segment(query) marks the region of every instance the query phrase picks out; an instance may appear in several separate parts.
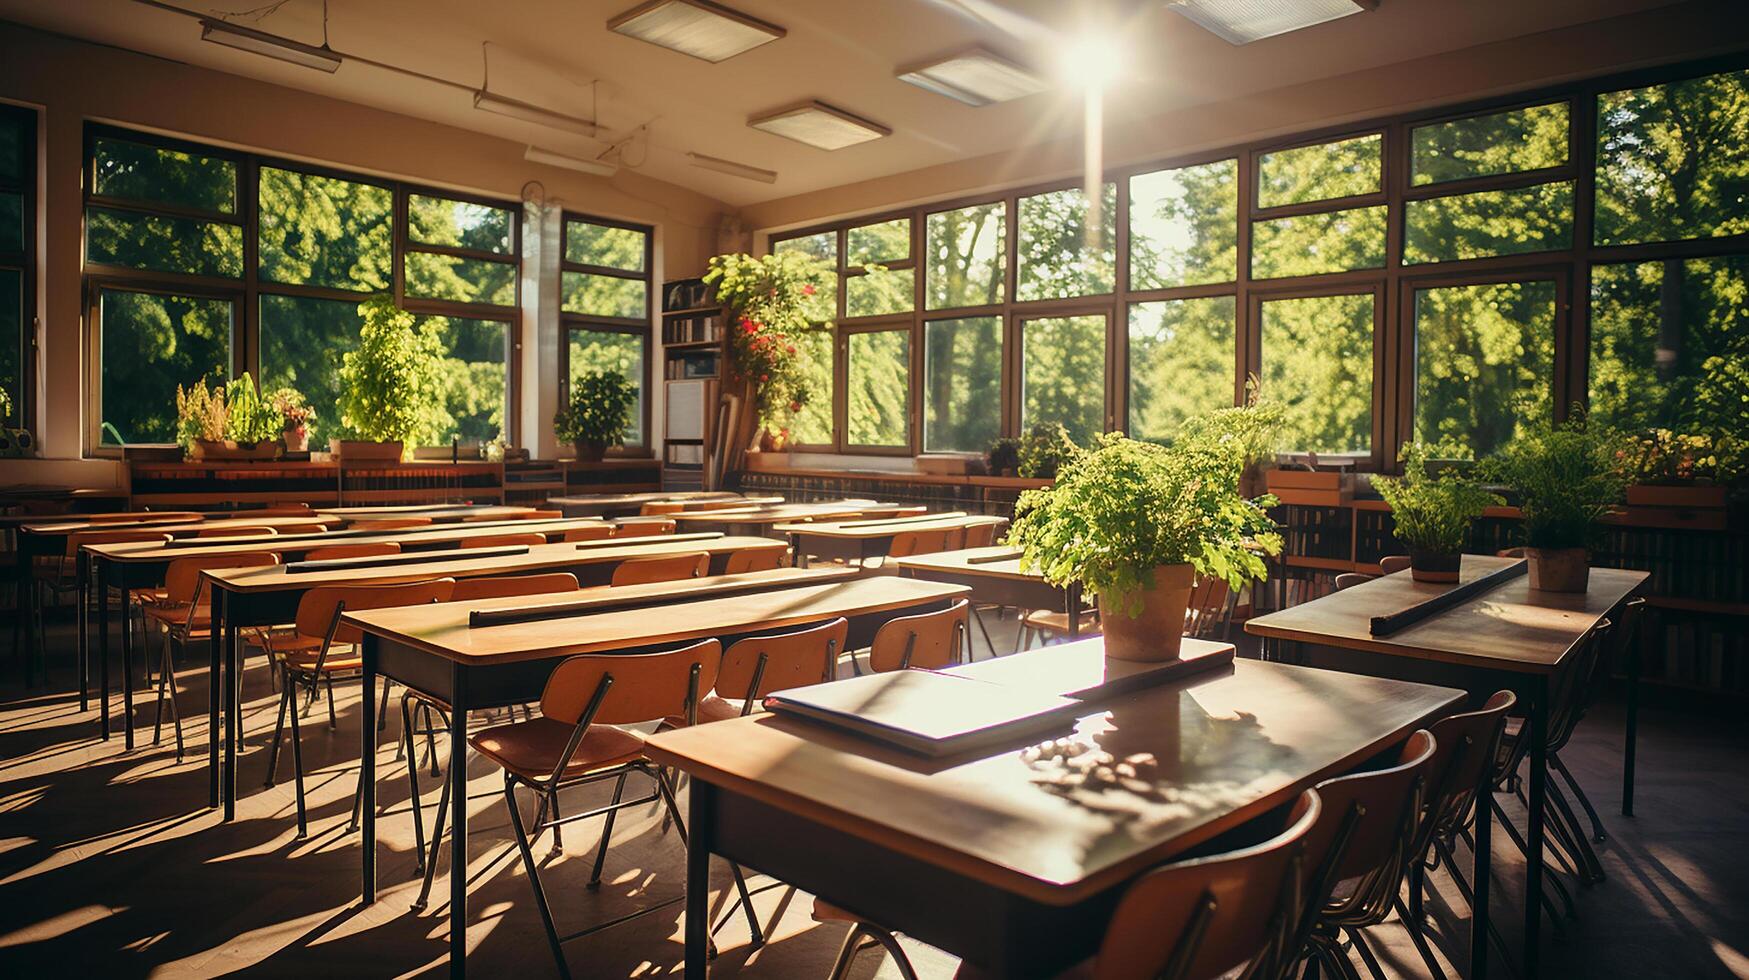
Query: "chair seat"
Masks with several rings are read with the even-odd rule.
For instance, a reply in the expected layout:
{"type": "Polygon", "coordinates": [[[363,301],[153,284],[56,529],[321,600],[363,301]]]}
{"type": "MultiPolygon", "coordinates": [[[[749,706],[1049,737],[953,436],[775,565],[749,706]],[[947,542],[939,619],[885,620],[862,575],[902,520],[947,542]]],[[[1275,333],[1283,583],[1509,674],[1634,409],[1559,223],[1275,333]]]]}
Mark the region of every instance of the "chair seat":
{"type": "Polygon", "coordinates": [[[339,646],[331,647],[325,660],[321,658],[320,640],[317,639],[313,648],[285,650],[276,643],[274,650],[283,654],[283,662],[288,669],[307,673],[315,672],[319,669],[321,673],[335,673],[362,670],[362,656],[358,650],[339,646]]]}
{"type": "MultiPolygon", "coordinates": [[[[1067,612],[1049,610],[1030,610],[1023,616],[1023,625],[1028,628],[1055,634],[1066,635],[1070,632],[1067,612]]],[[[1084,611],[1080,618],[1080,634],[1085,635],[1098,635],[1100,629],[1096,614],[1091,611],[1084,611]]]]}
{"type": "Polygon", "coordinates": [[[133,600],[144,605],[160,605],[169,602],[168,589],[162,587],[131,589],[129,594],[133,600]]]}
{"type": "Polygon", "coordinates": [[[191,624],[189,618],[191,603],[166,603],[145,606],[142,611],[148,619],[178,628],[188,625],[197,630],[211,629],[211,612],[210,605],[204,604],[194,610],[194,617],[191,624]]]}
{"type": "MultiPolygon", "coordinates": [[[[471,737],[468,741],[477,751],[512,774],[531,780],[546,779],[554,771],[575,727],[549,718],[538,717],[531,720],[490,727],[471,737]]],[[[643,757],[644,742],[641,737],[613,726],[591,725],[566,764],[564,776],[569,778],[639,760],[643,757]]]]}
{"type": "Polygon", "coordinates": [[[814,920],[820,922],[854,922],[859,921],[858,917],[843,909],[823,899],[815,897],[811,914],[814,920]]]}

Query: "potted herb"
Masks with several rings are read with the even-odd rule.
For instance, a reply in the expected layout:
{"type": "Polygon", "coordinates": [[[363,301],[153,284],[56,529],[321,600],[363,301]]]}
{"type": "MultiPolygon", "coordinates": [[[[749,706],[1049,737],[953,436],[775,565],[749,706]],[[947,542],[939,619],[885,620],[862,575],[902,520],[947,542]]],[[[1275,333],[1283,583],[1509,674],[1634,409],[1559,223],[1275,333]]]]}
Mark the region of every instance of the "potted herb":
{"type": "Polygon", "coordinates": [[[1572,419],[1558,426],[1545,421],[1532,425],[1481,466],[1484,475],[1515,492],[1522,515],[1531,588],[1548,591],[1583,592],[1587,590],[1589,550],[1599,532],[1599,522],[1621,499],[1631,476],[1625,437],[1607,426],[1590,423],[1576,405],[1572,419]]]}
{"type": "Polygon", "coordinates": [[[1490,506],[1502,506],[1505,500],[1449,468],[1435,477],[1428,468],[1429,448],[1423,443],[1410,443],[1403,451],[1404,474],[1401,478],[1374,477],[1371,485],[1391,507],[1395,523],[1394,535],[1409,551],[1412,579],[1422,582],[1451,583],[1459,580],[1462,548],[1467,543],[1471,523],[1490,506]]]}
{"type": "Polygon", "coordinates": [[[636,389],[622,374],[612,371],[600,371],[584,375],[571,381],[570,403],[554,415],[555,432],[559,439],[575,444],[578,461],[599,462],[610,445],[617,445],[623,440],[631,410],[637,399],[636,389]]]}
{"type": "Polygon", "coordinates": [[[757,421],[769,438],[761,441],[780,448],[787,439],[787,426],[811,399],[812,387],[805,349],[805,335],[829,329],[833,311],[829,284],[832,267],[817,259],[791,251],[757,258],[744,253],[713,256],[702,282],[714,285],[718,300],[732,314],[727,318],[731,367],[740,380],[750,387],[757,421]]]}
{"type": "Polygon", "coordinates": [[[1036,424],[1021,438],[1018,448],[1018,472],[1020,477],[1032,479],[1054,479],[1063,464],[1075,458],[1081,451],[1060,422],[1042,422],[1036,424]]]}
{"type": "Polygon", "coordinates": [[[1246,385],[1246,404],[1213,411],[1185,420],[1179,439],[1202,439],[1231,445],[1243,461],[1239,490],[1242,495],[1250,499],[1266,492],[1266,469],[1275,460],[1277,435],[1285,419],[1285,410],[1280,404],[1262,399],[1259,377],[1251,374],[1246,385]]]}
{"type": "Polygon", "coordinates": [[[281,387],[270,396],[270,401],[281,416],[281,437],[287,452],[304,452],[308,451],[309,425],[316,420],[316,413],[299,391],[290,387],[281,387]]]}
{"type": "Polygon", "coordinates": [[[225,432],[228,454],[236,458],[277,458],[282,448],[280,437],[283,427],[282,417],[270,400],[262,397],[249,373],[245,373],[225,386],[226,417],[225,432]]]}
{"type": "Polygon", "coordinates": [[[1237,490],[1242,457],[1228,449],[1200,441],[1164,447],[1112,434],[1102,436],[1094,449],[1066,461],[1051,488],[1025,491],[1019,499],[1009,542],[1021,549],[1021,567],[1039,570],[1046,580],[1062,587],[1074,582],[1098,596],[1108,658],[1136,661],[1170,660],[1178,656],[1190,593],[1197,575],[1222,579],[1235,591],[1266,576],[1265,555],[1279,554],[1282,540],[1262,508],[1274,504],[1270,497],[1248,502],[1237,490]]]}
{"type": "Polygon", "coordinates": [[[216,449],[222,449],[227,420],[227,412],[223,389],[216,387],[209,389],[204,378],[185,389],[179,384],[176,389],[177,427],[177,440],[188,459],[199,459],[216,449]]]}
{"type": "Polygon", "coordinates": [[[996,476],[1013,477],[1018,473],[1020,461],[1019,452],[1020,440],[1012,437],[1001,437],[992,442],[986,452],[986,465],[989,473],[996,476]]]}
{"type": "Polygon", "coordinates": [[[333,440],[332,449],[345,459],[400,460],[409,444],[441,435],[444,423],[442,361],[445,352],[441,337],[432,325],[420,330],[413,315],[396,307],[388,296],[377,296],[360,305],[362,322],[357,349],[343,354],[341,366],[340,422],[343,431],[356,438],[333,440]]]}

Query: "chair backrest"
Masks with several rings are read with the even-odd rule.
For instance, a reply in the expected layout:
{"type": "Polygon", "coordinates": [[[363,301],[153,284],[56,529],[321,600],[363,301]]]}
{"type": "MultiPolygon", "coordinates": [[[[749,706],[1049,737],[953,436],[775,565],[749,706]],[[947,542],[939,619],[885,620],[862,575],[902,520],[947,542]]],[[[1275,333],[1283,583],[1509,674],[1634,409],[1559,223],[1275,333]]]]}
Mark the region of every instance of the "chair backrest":
{"type": "Polygon", "coordinates": [[[963,529],[962,546],[966,548],[987,547],[994,544],[999,530],[1003,527],[1005,522],[988,522],[968,525],[963,529]]]}
{"type": "Polygon", "coordinates": [[[1577,725],[1599,694],[1611,653],[1634,641],[1644,600],[1637,598],[1623,606],[1620,621],[1601,620],[1573,651],[1554,678],[1550,691],[1547,747],[1553,752],[1565,746],[1577,725]]]}
{"type": "Polygon", "coordinates": [[[783,567],[789,558],[787,548],[748,548],[731,552],[726,560],[725,574],[735,574],[771,570],[783,567]]]}
{"type": "Polygon", "coordinates": [[[68,535],[66,554],[70,557],[76,556],[80,548],[90,545],[122,543],[147,542],[168,543],[172,536],[161,530],[137,529],[119,529],[117,530],[93,530],[76,532],[68,535]]]}
{"type": "Polygon", "coordinates": [[[869,668],[876,673],[908,668],[937,669],[959,662],[969,626],[969,602],[963,599],[940,611],[892,619],[879,628],[871,645],[868,657],[869,668]]]}
{"type": "Polygon", "coordinates": [[[277,536],[279,532],[277,528],[270,526],[216,526],[203,528],[196,532],[196,538],[244,537],[249,536],[277,536]]]}
{"type": "Polygon", "coordinates": [[[311,549],[305,555],[305,560],[310,561],[364,557],[376,557],[399,554],[401,550],[400,544],[393,542],[340,544],[311,549]]]}
{"type": "Polygon", "coordinates": [[[404,518],[375,519],[355,522],[349,526],[352,530],[375,531],[388,531],[424,527],[429,526],[433,523],[431,518],[425,517],[408,517],[404,518]]]}
{"type": "Polygon", "coordinates": [[[568,572],[557,572],[522,576],[465,578],[456,581],[448,601],[455,602],[512,596],[522,596],[577,591],[579,586],[575,575],[568,572]]]}
{"type": "Polygon", "coordinates": [[[328,636],[330,628],[335,629],[331,639],[333,643],[357,643],[362,641],[362,633],[355,628],[346,626],[335,627],[336,611],[344,604],[344,610],[350,612],[448,601],[455,583],[453,579],[443,578],[416,582],[370,585],[321,586],[310,589],[301,597],[294,618],[295,629],[300,635],[319,638],[328,636]]]}
{"type": "Polygon", "coordinates": [[[562,538],[563,542],[574,542],[600,540],[612,537],[614,529],[613,525],[602,523],[597,525],[590,525],[572,528],[565,531],[562,538]]]}
{"type": "Polygon", "coordinates": [[[1187,608],[1184,636],[1209,638],[1225,623],[1230,590],[1228,583],[1224,580],[1212,577],[1205,577],[1195,582],[1187,608]]]}
{"type": "Polygon", "coordinates": [[[508,533],[484,536],[463,541],[460,548],[482,548],[512,546],[535,546],[547,544],[546,535],[536,532],[526,532],[524,533],[508,533]]]}
{"type": "Polygon", "coordinates": [[[717,690],[722,696],[747,699],[746,711],[750,711],[755,701],[775,692],[831,680],[838,657],[844,650],[848,635],[848,621],[841,617],[822,625],[795,632],[746,638],[736,642],[724,653],[716,683],[717,690]]]}
{"type": "MultiPolygon", "coordinates": [[[[1221,976],[1236,967],[1271,963],[1292,934],[1297,921],[1306,868],[1305,838],[1321,816],[1319,794],[1307,789],[1294,803],[1284,830],[1264,842],[1237,850],[1171,864],[1140,876],[1126,890],[1108,924],[1092,970],[1094,980],[1201,980],[1221,976]]],[[[1249,976],[1271,976],[1273,971],[1261,970],[1249,976]]]]}
{"type": "Polygon", "coordinates": [[[1425,804],[1426,817],[1418,842],[1411,854],[1421,854],[1431,834],[1454,832],[1467,822],[1468,813],[1478,794],[1491,779],[1493,767],[1508,716],[1518,699],[1511,691],[1503,690],[1493,694],[1481,709],[1448,716],[1430,727],[1436,745],[1428,767],[1429,778],[1425,804]]]}
{"type": "Polygon", "coordinates": [[[600,699],[591,723],[626,725],[679,716],[691,717],[699,696],[714,687],[721,655],[721,644],[713,638],[666,653],[631,655],[607,654],[573,656],[562,662],[549,676],[541,697],[542,716],[573,726],[584,717],[602,689],[604,680],[611,677],[612,682],[600,699]]]}
{"type": "Polygon", "coordinates": [[[665,535],[675,533],[676,522],[672,520],[630,520],[618,524],[613,536],[619,538],[665,535]]]}
{"type": "Polygon", "coordinates": [[[1375,907],[1380,900],[1386,903],[1396,894],[1403,866],[1417,829],[1434,746],[1433,735],[1420,729],[1406,739],[1390,767],[1332,778],[1316,785],[1323,807],[1321,817],[1307,837],[1307,856],[1317,862],[1318,873],[1307,898],[1307,911],[1313,915],[1327,906],[1338,883],[1359,879],[1352,890],[1346,890],[1340,904],[1345,913],[1375,907]]]}
{"type": "Polygon", "coordinates": [[[328,531],[328,525],[321,523],[309,523],[311,524],[281,525],[277,528],[278,534],[283,535],[321,533],[328,531]]]}
{"type": "Polygon", "coordinates": [[[1393,574],[1408,569],[1410,565],[1410,559],[1406,556],[1395,555],[1382,557],[1379,563],[1383,574],[1393,574]]]}
{"type": "Polygon", "coordinates": [[[562,511],[557,510],[535,509],[521,515],[515,519],[522,520],[551,520],[560,519],[564,516],[562,511]]]}
{"type": "Polygon", "coordinates": [[[710,555],[704,552],[695,552],[625,560],[616,566],[611,577],[611,584],[615,586],[642,584],[671,581],[702,577],[708,574],[710,555]]]}
{"type": "Polygon", "coordinates": [[[937,552],[949,550],[953,536],[952,529],[904,530],[894,535],[888,553],[891,557],[903,557],[937,552]]]}
{"type": "Polygon", "coordinates": [[[643,503],[639,510],[640,516],[664,516],[681,512],[685,509],[685,505],[679,502],[659,501],[651,501],[643,503]]]}
{"type": "Polygon", "coordinates": [[[1334,580],[1336,590],[1341,591],[1356,586],[1373,579],[1373,576],[1362,573],[1349,572],[1338,574],[1334,580]]]}
{"type": "Polygon", "coordinates": [[[203,571],[210,570],[278,565],[281,561],[279,554],[244,552],[233,554],[185,557],[172,560],[167,567],[164,576],[166,598],[171,602],[181,604],[194,603],[199,595],[203,571]]]}

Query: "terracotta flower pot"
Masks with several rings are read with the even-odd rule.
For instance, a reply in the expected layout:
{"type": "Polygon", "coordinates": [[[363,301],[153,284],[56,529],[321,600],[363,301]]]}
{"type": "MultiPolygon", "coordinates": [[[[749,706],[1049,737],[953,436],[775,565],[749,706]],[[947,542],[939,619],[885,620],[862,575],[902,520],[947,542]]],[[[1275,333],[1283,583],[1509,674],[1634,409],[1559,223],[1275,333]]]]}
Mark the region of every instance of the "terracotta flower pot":
{"type": "Polygon", "coordinates": [[[1194,570],[1187,564],[1156,567],[1152,584],[1140,590],[1141,608],[1135,617],[1129,614],[1134,593],[1100,594],[1100,611],[1106,656],[1111,659],[1145,662],[1158,662],[1176,659],[1179,655],[1187,608],[1194,581],[1194,570]]]}
{"type": "Polygon", "coordinates": [[[337,458],[353,462],[397,462],[403,459],[404,445],[402,441],[377,441],[330,439],[330,451],[337,458]]]}
{"type": "Polygon", "coordinates": [[[577,460],[584,462],[599,462],[603,460],[607,449],[607,443],[579,440],[574,443],[577,460]]]}
{"type": "Polygon", "coordinates": [[[1588,549],[1582,548],[1544,549],[1536,548],[1525,548],[1528,560],[1530,587],[1535,590],[1557,592],[1580,593],[1586,592],[1588,587],[1588,549]]]}
{"type": "Polygon", "coordinates": [[[1459,581],[1461,566],[1461,552],[1434,552],[1415,549],[1410,549],[1410,559],[1412,579],[1417,582],[1440,583],[1455,583],[1459,581]]]}
{"type": "Polygon", "coordinates": [[[282,437],[285,448],[288,452],[303,452],[308,450],[308,428],[301,425],[294,428],[284,430],[282,437]]]}

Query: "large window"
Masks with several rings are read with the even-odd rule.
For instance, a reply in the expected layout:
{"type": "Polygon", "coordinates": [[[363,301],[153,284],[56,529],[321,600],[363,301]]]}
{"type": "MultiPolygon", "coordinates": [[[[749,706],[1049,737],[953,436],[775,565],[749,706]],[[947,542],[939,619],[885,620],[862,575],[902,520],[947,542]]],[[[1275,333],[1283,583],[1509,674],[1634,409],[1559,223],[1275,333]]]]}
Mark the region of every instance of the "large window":
{"type": "Polygon", "coordinates": [[[648,449],[650,424],[649,361],[653,244],[650,228],[565,214],[561,266],[561,320],[565,342],[561,397],[568,400],[571,382],[587,375],[612,371],[623,375],[637,390],[637,402],[622,445],[628,450],[641,451],[648,449]]]}
{"type": "Polygon", "coordinates": [[[924,333],[924,420],[923,443],[925,452],[981,452],[1000,435],[1003,361],[1002,318],[988,316],[927,321],[924,333]]]}
{"type": "Polygon", "coordinates": [[[906,447],[909,443],[910,392],[910,335],[908,329],[855,332],[847,336],[847,440],[850,445],[862,447],[906,447]]]}
{"type": "Polygon", "coordinates": [[[1598,418],[1626,428],[1684,428],[1715,419],[1724,408],[1734,405],[1740,433],[1749,416],[1749,254],[1701,259],[1674,259],[1593,266],[1589,294],[1591,314],[1589,393],[1591,408],[1598,418]]]}
{"type": "Polygon", "coordinates": [[[1262,382],[1264,392],[1284,406],[1286,415],[1280,440],[1286,450],[1342,455],[1365,455],[1370,452],[1373,410],[1375,294],[1364,293],[1267,300],[1260,303],[1262,382]]]}
{"type": "Polygon", "coordinates": [[[1022,431],[1040,423],[1061,423],[1075,442],[1087,446],[1105,427],[1106,318],[1102,315],[1043,317],[1024,321],[1021,328],[1022,358],[1022,431]]]}
{"type": "Polygon", "coordinates": [[[1415,350],[1414,439],[1432,444],[1437,457],[1453,459],[1474,459],[1495,452],[1528,424],[1551,417],[1557,289],[1553,280],[1435,287],[1414,292],[1415,350]]]}
{"type": "Polygon", "coordinates": [[[246,371],[266,390],[294,386],[316,406],[315,444],[339,434],[340,368],[345,354],[357,346],[362,301],[383,293],[420,318],[419,329],[439,338],[446,362],[441,410],[421,439],[430,445],[514,438],[514,324],[518,315],[520,220],[516,207],[93,125],[87,131],[89,166],[85,228],[94,405],[91,446],[173,441],[175,388],[200,382],[219,383],[246,371]]]}
{"type": "Polygon", "coordinates": [[[1186,418],[1233,405],[1236,308],[1232,296],[1207,297],[1139,303],[1131,305],[1128,324],[1129,371],[1128,434],[1136,438],[1171,443],[1186,418]]]}
{"type": "Polygon", "coordinates": [[[30,427],[34,425],[34,324],[32,292],[36,230],[35,185],[36,114],[31,111],[0,104],[0,386],[12,408],[10,412],[0,412],[0,427],[30,427]]]}

